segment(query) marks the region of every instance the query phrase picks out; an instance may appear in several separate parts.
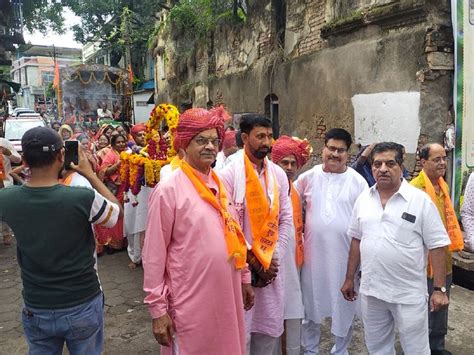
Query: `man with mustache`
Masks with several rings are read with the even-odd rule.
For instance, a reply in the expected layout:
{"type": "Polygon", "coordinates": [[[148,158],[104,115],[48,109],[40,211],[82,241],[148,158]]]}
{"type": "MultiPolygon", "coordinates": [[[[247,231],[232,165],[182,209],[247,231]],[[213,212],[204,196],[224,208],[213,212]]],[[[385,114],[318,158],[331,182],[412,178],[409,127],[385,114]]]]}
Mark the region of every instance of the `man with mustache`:
{"type": "Polygon", "coordinates": [[[430,253],[434,279],[434,286],[441,291],[433,293],[430,299],[430,311],[435,312],[449,304],[447,296],[442,290],[445,286],[446,273],[445,262],[445,248],[450,242],[436,207],[427,194],[412,186],[402,177],[403,167],[403,149],[401,145],[393,142],[386,142],[375,145],[371,157],[373,175],[377,183],[361,194],[354,205],[348,235],[352,238],[346,278],[341,290],[346,300],[353,301],[359,297],[354,286],[354,279],[360,264],[361,268],[360,300],[366,345],[370,354],[394,354],[395,328],[397,328],[404,354],[430,355],[428,331],[428,294],[426,278],[427,249],[430,253]]]}
{"type": "Polygon", "coordinates": [[[316,166],[301,175],[295,184],[303,202],[306,206],[304,253],[304,262],[301,273],[303,300],[306,318],[303,322],[302,337],[305,354],[318,354],[321,335],[321,322],[329,316],[332,320],[331,331],[335,338],[335,344],[331,350],[332,354],[348,354],[347,350],[352,336],[352,324],[356,309],[356,304],[345,301],[340,292],[340,287],[344,280],[350,245],[350,238],[346,235],[353,206],[360,193],[368,188],[367,183],[363,177],[347,165],[352,138],[349,132],[340,128],[335,128],[328,131],[325,136],[325,145],[322,152],[322,164],[316,166]]]}
{"type": "Polygon", "coordinates": [[[279,271],[293,227],[291,204],[288,194],[289,189],[288,180],[284,171],[277,165],[267,159],[273,139],[272,122],[268,117],[258,114],[246,114],[241,117],[240,127],[244,150],[234,154],[235,159],[220,171],[220,175],[229,192],[230,199],[236,210],[238,220],[243,229],[248,245],[251,246],[247,254],[247,261],[251,269],[255,295],[255,307],[246,313],[247,352],[251,354],[271,355],[283,331],[283,313],[284,307],[282,278],[279,271]]]}
{"type": "MultiPolygon", "coordinates": [[[[452,280],[452,251],[463,250],[463,242],[462,233],[452,204],[449,195],[449,190],[447,185],[443,178],[446,172],[447,162],[447,156],[444,147],[436,143],[431,143],[426,145],[420,150],[419,155],[420,161],[423,168],[419,175],[410,182],[410,184],[426,192],[430,197],[435,205],[451,239],[451,244],[446,250],[446,273],[445,288],[437,291],[433,289],[434,285],[432,265],[429,263],[427,271],[428,283],[428,291],[431,296],[435,292],[445,292],[449,299],[452,280]]],[[[445,349],[445,338],[448,328],[448,309],[447,307],[435,312],[429,312],[429,330],[430,348],[433,355],[449,355],[452,353],[445,349]]]]}
{"type": "Polygon", "coordinates": [[[160,353],[188,355],[200,354],[219,355],[228,353],[245,355],[244,307],[249,310],[253,304],[253,291],[250,285],[250,276],[246,267],[246,242],[239,225],[230,215],[227,192],[220,180],[211,168],[224,136],[224,121],[228,116],[221,107],[210,110],[195,108],[185,111],[180,117],[177,129],[179,147],[186,152],[180,167],[173,171],[167,180],[159,183],[150,196],[148,217],[143,255],[144,279],[144,289],[148,294],[145,299],[152,317],[152,327],[155,338],[163,346],[160,353]]]}

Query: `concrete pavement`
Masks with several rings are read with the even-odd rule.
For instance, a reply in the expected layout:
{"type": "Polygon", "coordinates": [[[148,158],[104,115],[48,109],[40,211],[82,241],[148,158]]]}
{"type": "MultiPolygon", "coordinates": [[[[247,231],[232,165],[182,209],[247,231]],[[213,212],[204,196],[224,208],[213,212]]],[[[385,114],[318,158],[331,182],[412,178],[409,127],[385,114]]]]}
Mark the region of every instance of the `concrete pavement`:
{"type": "MultiPolygon", "coordinates": [[[[99,275],[105,294],[105,349],[104,354],[159,354],[159,348],[151,333],[151,323],[147,309],[143,304],[144,294],[142,290],[143,272],[141,268],[134,270],[129,270],[127,266],[129,261],[125,252],[109,255],[105,255],[99,259],[99,275]]],[[[0,243],[0,354],[10,355],[17,354],[26,354],[28,350],[20,321],[20,314],[22,305],[20,272],[16,259],[16,251],[15,246],[6,247],[0,243]]],[[[474,292],[455,286],[452,290],[452,300],[449,317],[449,333],[447,341],[447,347],[454,355],[474,355],[474,337],[472,332],[474,328],[474,292]]],[[[353,340],[349,350],[351,354],[367,354],[364,343],[361,322],[356,320],[353,340]]],[[[323,327],[321,354],[329,354],[333,339],[329,333],[329,320],[323,327]]]]}

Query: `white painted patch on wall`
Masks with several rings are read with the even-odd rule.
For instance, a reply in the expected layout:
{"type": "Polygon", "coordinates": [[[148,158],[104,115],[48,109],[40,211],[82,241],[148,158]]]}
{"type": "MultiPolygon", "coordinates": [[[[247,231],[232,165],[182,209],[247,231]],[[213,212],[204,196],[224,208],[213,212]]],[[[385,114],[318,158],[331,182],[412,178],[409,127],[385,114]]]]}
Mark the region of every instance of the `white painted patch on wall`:
{"type": "Polygon", "coordinates": [[[370,144],[375,142],[390,141],[396,142],[405,146],[407,153],[416,153],[417,145],[421,127],[419,118],[420,96],[420,92],[381,92],[383,93],[365,94],[359,94],[352,97],[352,102],[354,109],[355,135],[354,139],[356,143],[360,143],[364,145],[370,144]]]}

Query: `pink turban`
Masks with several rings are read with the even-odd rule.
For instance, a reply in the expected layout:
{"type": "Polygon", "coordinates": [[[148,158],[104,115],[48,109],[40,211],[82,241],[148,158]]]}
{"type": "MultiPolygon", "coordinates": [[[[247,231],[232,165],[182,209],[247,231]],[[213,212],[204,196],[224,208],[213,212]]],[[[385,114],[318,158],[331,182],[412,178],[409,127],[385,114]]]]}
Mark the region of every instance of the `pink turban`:
{"type": "Polygon", "coordinates": [[[225,134],[223,141],[223,149],[232,148],[230,147],[236,146],[236,131],[226,131],[225,134]]]}
{"type": "Polygon", "coordinates": [[[298,138],[294,137],[282,136],[276,140],[272,146],[272,162],[277,163],[287,156],[294,155],[296,159],[298,168],[301,168],[308,160],[310,156],[312,149],[310,145],[307,140],[302,140],[298,138]]]}
{"type": "Polygon", "coordinates": [[[146,125],[143,123],[139,123],[137,124],[136,124],[132,127],[131,132],[132,137],[135,138],[138,134],[139,132],[146,131],[146,125]]]}
{"type": "MultiPolygon", "coordinates": [[[[208,111],[208,110],[200,108],[194,108],[186,110],[183,114],[180,115],[176,137],[179,142],[179,148],[186,149],[193,138],[198,134],[203,131],[215,128],[217,130],[218,138],[222,141],[225,133],[224,124],[226,120],[230,119],[229,115],[221,105],[220,107],[214,108],[208,111]]],[[[223,148],[221,142],[219,149],[223,148]]]]}

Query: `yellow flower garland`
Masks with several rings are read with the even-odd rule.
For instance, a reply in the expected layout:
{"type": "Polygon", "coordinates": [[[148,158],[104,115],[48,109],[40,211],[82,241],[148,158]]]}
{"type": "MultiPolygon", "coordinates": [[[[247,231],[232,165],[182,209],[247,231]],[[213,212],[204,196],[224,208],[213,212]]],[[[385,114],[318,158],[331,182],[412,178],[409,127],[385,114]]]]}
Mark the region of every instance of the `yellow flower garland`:
{"type": "Polygon", "coordinates": [[[146,126],[147,127],[145,136],[146,146],[138,155],[134,153],[130,154],[123,152],[120,157],[122,162],[120,173],[123,183],[128,179],[129,186],[134,186],[138,178],[138,170],[140,166],[144,167],[145,182],[147,186],[152,187],[156,185],[160,178],[160,171],[163,166],[169,164],[172,159],[176,154],[174,147],[174,140],[179,119],[179,113],[176,107],[170,104],[162,104],[155,107],[152,111],[146,126]],[[147,154],[148,148],[148,143],[159,130],[160,124],[164,119],[171,133],[171,141],[167,153],[167,160],[153,160],[149,158],[147,154]]]}

